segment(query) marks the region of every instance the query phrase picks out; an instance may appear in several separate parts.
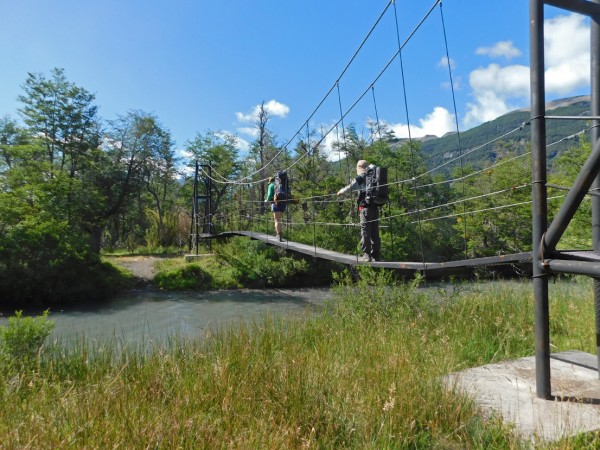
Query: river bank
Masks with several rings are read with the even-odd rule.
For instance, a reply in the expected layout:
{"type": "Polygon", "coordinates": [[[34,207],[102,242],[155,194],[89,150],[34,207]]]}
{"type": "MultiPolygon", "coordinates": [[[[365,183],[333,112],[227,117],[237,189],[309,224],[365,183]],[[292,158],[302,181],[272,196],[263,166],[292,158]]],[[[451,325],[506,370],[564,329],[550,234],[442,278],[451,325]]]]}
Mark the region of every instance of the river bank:
{"type": "Polygon", "coordinates": [[[171,256],[155,256],[137,255],[135,256],[113,256],[105,257],[105,259],[131,272],[134,277],[140,280],[147,281],[151,281],[158,272],[158,268],[156,267],[156,263],[171,256]]]}
{"type": "MultiPolygon", "coordinates": [[[[235,327],[220,327],[201,339],[173,337],[166,344],[154,343],[149,353],[136,346],[48,346],[40,352],[30,371],[15,372],[15,366],[0,360],[4,401],[1,406],[0,441],[10,448],[104,448],[111,447],[210,448],[226,446],[236,448],[530,448],[531,442],[520,438],[511,425],[483,414],[467,396],[445,387],[440,380],[449,373],[534,353],[533,306],[530,283],[502,283],[442,292],[431,298],[411,284],[361,283],[335,291],[333,301],[318,314],[275,316],[258,321],[248,316],[235,327]]],[[[570,350],[595,351],[592,288],[590,280],[559,281],[553,285],[552,322],[553,350],[570,350]]],[[[596,434],[569,437],[557,443],[542,443],[544,448],[598,448],[596,434]]],[[[135,314],[143,321],[144,307],[135,314]]]]}
{"type": "Polygon", "coordinates": [[[153,286],[162,289],[175,291],[182,290],[204,291],[226,289],[298,288],[323,287],[331,285],[334,273],[344,270],[342,265],[294,254],[288,254],[285,250],[274,248],[247,238],[236,238],[213,246],[213,252],[189,261],[182,255],[128,255],[124,256],[104,255],[104,260],[124,270],[134,277],[136,287],[153,286]]]}

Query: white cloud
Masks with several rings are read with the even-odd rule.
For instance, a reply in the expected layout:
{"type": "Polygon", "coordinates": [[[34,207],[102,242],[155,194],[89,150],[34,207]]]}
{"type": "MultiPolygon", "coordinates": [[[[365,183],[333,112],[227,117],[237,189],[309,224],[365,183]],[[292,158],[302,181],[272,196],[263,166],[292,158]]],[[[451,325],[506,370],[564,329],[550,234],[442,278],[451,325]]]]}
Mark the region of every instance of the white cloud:
{"type": "MultiPolygon", "coordinates": [[[[275,116],[276,117],[285,118],[291,109],[286,105],[275,100],[270,100],[264,104],[265,109],[271,117],[275,116]]],[[[236,112],[236,117],[239,122],[248,123],[255,123],[257,120],[261,105],[256,105],[250,113],[246,114],[240,112],[236,112]]]]}
{"type": "Polygon", "coordinates": [[[339,159],[341,155],[341,152],[337,151],[342,140],[337,135],[334,130],[331,133],[327,134],[321,144],[327,157],[328,161],[335,161],[339,159]]]}
{"type": "Polygon", "coordinates": [[[251,136],[253,138],[259,137],[258,136],[258,128],[256,127],[240,127],[236,130],[240,133],[251,136]]]}
{"type": "Polygon", "coordinates": [[[239,137],[235,137],[237,138],[236,143],[236,147],[241,151],[245,153],[246,151],[247,153],[250,148],[250,143],[246,140],[239,137]]]}
{"type": "MultiPolygon", "coordinates": [[[[410,130],[410,136],[413,138],[418,138],[430,135],[434,135],[440,137],[451,131],[456,131],[454,115],[450,113],[447,109],[438,106],[434,108],[433,112],[427,114],[425,118],[419,120],[420,127],[411,123],[410,130]]],[[[409,138],[408,126],[405,124],[388,124],[398,138],[409,138]]]]}
{"type": "Polygon", "coordinates": [[[503,57],[509,59],[519,56],[522,54],[520,50],[515,47],[512,41],[501,41],[490,47],[479,47],[476,51],[476,55],[486,55],[494,58],[503,57]]]}
{"type": "Polygon", "coordinates": [[[265,104],[266,109],[271,115],[276,116],[281,118],[285,118],[291,109],[286,105],[275,100],[271,100],[265,104]]]}
{"type": "Polygon", "coordinates": [[[567,94],[575,89],[588,85],[590,81],[590,30],[583,16],[574,14],[567,16],[562,16],[545,21],[545,50],[546,72],[546,88],[549,92],[562,95],[567,94]]]}
{"type": "Polygon", "coordinates": [[[321,127],[322,130],[327,130],[328,132],[322,139],[320,146],[329,161],[336,161],[340,158],[340,153],[337,149],[342,145],[343,141],[343,133],[341,129],[341,125],[337,128],[333,122],[328,124],[322,124],[321,127]]]}
{"type": "MultiPolygon", "coordinates": [[[[582,16],[573,14],[566,16],[561,16],[545,21],[545,58],[546,92],[550,95],[568,95],[575,90],[589,84],[589,27],[582,16]]],[[[480,67],[470,73],[469,81],[475,101],[468,103],[463,125],[468,128],[493,119],[510,111],[528,104],[529,98],[530,71],[528,66],[518,65],[501,66],[497,64],[491,64],[486,67],[480,67]]],[[[494,56],[507,56],[514,47],[505,43],[499,43],[487,49],[479,48],[476,53],[494,56]]]]}
{"type": "Polygon", "coordinates": [[[463,84],[462,82],[462,78],[459,76],[455,76],[457,77],[453,77],[453,82],[451,85],[450,81],[446,81],[440,84],[443,89],[449,90],[453,87],[455,91],[463,90],[462,89],[463,84]]]}
{"type": "MultiPolygon", "coordinates": [[[[419,126],[411,124],[410,129],[412,138],[418,138],[430,135],[434,135],[440,137],[451,131],[456,131],[455,116],[443,107],[435,107],[433,111],[422,119],[418,120],[419,126]]],[[[328,161],[337,161],[341,153],[337,150],[344,140],[340,130],[337,134],[335,128],[326,136],[321,144],[327,156],[328,161]]],[[[383,122],[380,124],[385,128],[391,129],[398,138],[409,138],[408,125],[402,123],[394,124],[383,122]]],[[[365,125],[368,129],[375,124],[370,118],[365,125]]],[[[330,124],[325,128],[331,129],[330,124]]]]}
{"type": "Polygon", "coordinates": [[[445,55],[444,57],[442,57],[438,63],[437,67],[440,68],[447,68],[449,64],[450,65],[450,69],[454,70],[456,67],[456,62],[452,58],[448,59],[445,55]]]}
{"type": "Polygon", "coordinates": [[[474,70],[470,75],[469,82],[476,101],[467,103],[467,112],[464,119],[464,124],[468,128],[483,122],[491,120],[516,108],[510,102],[515,97],[521,99],[529,95],[529,76],[530,72],[528,66],[516,65],[502,67],[497,64],[492,64],[487,67],[474,70]]]}
{"type": "Polygon", "coordinates": [[[491,90],[500,96],[505,97],[520,97],[527,96],[529,91],[529,76],[530,72],[528,66],[518,65],[514,65],[502,67],[497,64],[491,64],[485,68],[480,68],[473,71],[469,77],[469,82],[471,86],[476,93],[491,90]]]}

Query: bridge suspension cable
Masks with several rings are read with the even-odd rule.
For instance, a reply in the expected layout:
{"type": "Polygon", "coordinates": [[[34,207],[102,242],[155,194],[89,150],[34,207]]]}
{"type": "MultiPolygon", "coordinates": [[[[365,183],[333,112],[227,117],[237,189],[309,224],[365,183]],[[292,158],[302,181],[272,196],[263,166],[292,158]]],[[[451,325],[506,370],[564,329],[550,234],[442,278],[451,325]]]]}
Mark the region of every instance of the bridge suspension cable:
{"type": "MultiPolygon", "coordinates": [[[[273,164],[284,153],[287,166],[284,170],[290,170],[310,157],[309,165],[315,166],[315,153],[331,134],[335,132],[341,170],[341,155],[345,152],[347,169],[351,172],[345,121],[370,91],[372,96],[376,127],[372,127],[370,138],[372,143],[382,138],[381,126],[375,88],[397,58],[400,66],[404,104],[408,133],[408,148],[410,155],[410,177],[387,183],[389,187],[410,183],[414,192],[414,209],[396,214],[389,213],[381,217],[382,222],[388,221],[393,245],[394,240],[393,219],[408,216],[415,216],[415,220],[408,222],[418,226],[421,262],[425,262],[425,256],[422,223],[462,216],[464,258],[467,259],[467,215],[516,207],[531,204],[530,200],[469,210],[467,206],[470,201],[499,198],[498,202],[506,201],[502,195],[532,187],[530,182],[495,190],[487,193],[467,196],[467,180],[518,160],[532,154],[527,152],[498,160],[486,167],[467,173],[465,159],[495,143],[504,139],[530,125],[530,120],[468,151],[464,151],[459,125],[448,40],[441,0],[435,1],[429,10],[405,40],[401,42],[395,0],[390,0],[331,87],[296,133],[260,168],[245,176],[232,180],[212,168],[212,175],[202,167],[201,172],[215,183],[250,188],[267,180],[267,178],[253,179],[273,164]],[[413,139],[402,51],[439,4],[441,24],[452,97],[456,130],[458,156],[441,163],[435,167],[417,170],[416,159],[413,152],[413,139]],[[398,48],[370,83],[355,99],[347,109],[343,108],[342,102],[341,81],[380,22],[393,4],[398,48]],[[339,109],[339,119],[332,125],[321,130],[320,136],[311,135],[310,123],[335,89],[337,96],[337,105],[339,109]],[[449,185],[448,191],[451,198],[443,203],[431,205],[436,200],[429,191],[422,190],[445,184],[449,185]],[[430,175],[459,162],[460,176],[443,180],[434,180],[430,175]],[[296,148],[297,155],[291,160],[286,156],[290,146],[298,137],[300,141],[296,148]],[[454,213],[432,217],[428,214],[445,208],[454,208],[454,213]],[[457,199],[459,184],[462,191],[462,197],[457,199]],[[422,198],[426,199],[423,205],[422,198]]],[[[350,224],[317,219],[317,206],[338,203],[341,208],[332,208],[338,218],[342,217],[343,207],[354,200],[349,198],[332,200],[336,193],[323,194],[316,191],[316,179],[310,178],[310,195],[301,199],[305,203],[312,203],[312,219],[307,205],[303,205],[305,222],[292,221],[288,213],[288,219],[285,223],[289,226],[313,226],[313,244],[316,248],[316,226],[355,227],[350,213],[350,224]]],[[[264,215],[263,198],[256,198],[256,191],[252,190],[248,200],[250,221],[270,222],[264,215]],[[258,209],[251,205],[259,205],[258,209]]],[[[589,129],[562,138],[546,147],[580,136],[589,129]]],[[[555,196],[548,199],[557,199],[565,196],[555,196]]],[[[398,207],[403,206],[398,198],[398,207]]],[[[445,193],[441,198],[448,199],[445,193]]]]}

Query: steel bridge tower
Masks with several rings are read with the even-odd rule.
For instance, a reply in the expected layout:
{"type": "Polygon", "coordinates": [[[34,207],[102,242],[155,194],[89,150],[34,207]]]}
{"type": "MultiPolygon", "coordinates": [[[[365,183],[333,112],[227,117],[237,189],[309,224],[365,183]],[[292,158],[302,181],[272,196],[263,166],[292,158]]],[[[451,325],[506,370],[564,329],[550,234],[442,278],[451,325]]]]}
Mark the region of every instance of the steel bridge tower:
{"type": "Polygon", "coordinates": [[[600,146],[600,0],[530,0],[530,65],[531,111],[532,177],[533,204],[532,233],[533,285],[535,306],[535,337],[536,393],[539,398],[552,399],[550,372],[550,351],[548,277],[554,273],[562,273],[586,275],[594,278],[594,296],[595,306],[597,358],[600,364],[600,146]],[[591,117],[569,117],[545,116],[544,9],[547,5],[587,16],[591,19],[590,54],[591,96],[591,117]],[[554,219],[548,226],[547,188],[546,123],[553,119],[592,120],[591,142],[592,150],[554,219]],[[557,244],[584,198],[589,193],[592,197],[592,252],[562,252],[557,250],[557,244]]]}

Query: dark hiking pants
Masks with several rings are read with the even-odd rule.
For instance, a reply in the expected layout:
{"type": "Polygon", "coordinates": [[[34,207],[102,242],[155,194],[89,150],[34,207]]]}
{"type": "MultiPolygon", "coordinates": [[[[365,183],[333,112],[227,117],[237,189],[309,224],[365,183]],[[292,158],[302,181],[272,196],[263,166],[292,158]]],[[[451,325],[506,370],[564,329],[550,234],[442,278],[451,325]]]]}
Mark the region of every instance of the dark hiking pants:
{"type": "Polygon", "coordinates": [[[376,205],[371,207],[365,207],[359,210],[360,217],[361,235],[361,250],[363,254],[369,255],[378,261],[381,256],[380,252],[381,248],[381,244],[379,232],[379,209],[376,205]]]}

